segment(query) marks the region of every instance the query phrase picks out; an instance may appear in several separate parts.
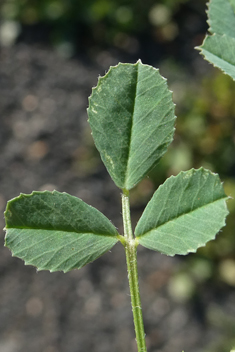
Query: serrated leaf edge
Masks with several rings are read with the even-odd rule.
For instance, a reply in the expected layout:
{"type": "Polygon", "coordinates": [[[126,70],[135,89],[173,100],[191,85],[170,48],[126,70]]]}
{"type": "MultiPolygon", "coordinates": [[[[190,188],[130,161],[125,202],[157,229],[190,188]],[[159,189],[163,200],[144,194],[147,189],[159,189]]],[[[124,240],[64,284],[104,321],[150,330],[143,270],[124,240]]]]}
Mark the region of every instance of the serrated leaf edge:
{"type": "Polygon", "coordinates": [[[211,64],[214,68],[218,69],[228,76],[232,78],[235,82],[235,78],[234,78],[229,74],[226,72],[219,66],[212,62],[208,59],[206,57],[205,52],[207,52],[225,62],[233,67],[235,67],[235,65],[231,64],[227,61],[223,59],[222,59],[216,55],[215,55],[209,51],[203,48],[203,46],[206,40],[211,37],[220,36],[221,38],[226,37],[228,37],[234,40],[235,43],[235,38],[229,36],[225,34],[221,35],[216,33],[214,33],[210,35],[206,35],[201,46],[195,47],[196,50],[200,51],[200,55],[202,55],[205,60],[211,64]]]}
{"type": "MultiPolygon", "coordinates": [[[[227,201],[233,197],[227,196],[224,192],[224,197],[219,198],[215,201],[210,202],[203,206],[192,211],[183,214],[172,219],[161,225],[146,232],[145,233],[135,237],[136,244],[139,245],[139,244],[143,246],[139,241],[139,239],[146,235],[150,232],[160,228],[160,227],[164,226],[169,223],[176,220],[177,219],[190,213],[207,206],[210,204],[213,204],[218,201],[224,200],[224,206],[226,210],[225,215],[225,217],[222,226],[221,225],[219,232],[226,224],[226,218],[229,213],[229,211],[227,207],[226,202],[227,201]]],[[[200,169],[195,169],[193,168],[187,171],[181,171],[178,175],[174,176],[174,175],[170,176],[166,181],[176,177],[182,174],[186,174],[190,171],[194,172],[192,173],[198,172],[201,170],[205,170],[211,174],[212,175],[219,178],[220,180],[218,173],[215,173],[202,167],[198,168],[200,169]]],[[[206,243],[216,238],[217,233],[216,235],[211,239],[206,242],[199,244],[197,248],[195,249],[190,249],[184,253],[176,253],[171,256],[178,255],[185,255],[188,253],[195,253],[199,247],[203,247],[206,246],[206,243]]],[[[164,184],[160,185],[158,189],[162,188],[164,184]]],[[[223,185],[223,182],[220,182],[221,185],[223,185]]]]}
{"type": "MultiPolygon", "coordinates": [[[[225,215],[225,218],[220,229],[212,238],[205,242],[199,243],[197,246],[197,248],[189,248],[186,252],[180,253],[169,254],[162,252],[159,251],[159,252],[168,256],[182,255],[186,255],[189,253],[196,253],[198,249],[206,246],[208,242],[209,242],[215,239],[218,233],[222,231],[222,227],[223,229],[226,225],[226,218],[229,213],[229,212],[226,205],[226,201],[230,199],[232,197],[225,197],[218,200],[216,201],[222,201],[220,200],[224,199],[225,203],[225,208],[227,211],[225,215]]],[[[175,220],[176,218],[175,218],[162,225],[159,226],[147,232],[142,235],[135,238],[137,245],[141,245],[146,248],[145,246],[141,244],[139,240],[140,238],[145,236],[146,235],[150,232],[156,230],[161,227],[175,220]]],[[[182,216],[189,214],[190,213],[187,213],[177,217],[177,219],[181,217],[182,216]]],[[[200,209],[202,208],[204,207],[200,207],[200,209]]],[[[215,203],[214,201],[213,203],[215,203]]],[[[210,204],[209,202],[208,204],[210,204]]]]}
{"type": "MultiPolygon", "coordinates": [[[[99,87],[104,79],[106,79],[113,69],[117,69],[120,66],[127,66],[131,65],[136,66],[140,63],[144,66],[151,68],[153,71],[157,71],[160,75],[163,80],[166,84],[169,93],[171,93],[172,102],[173,104],[172,108],[175,108],[176,104],[173,101],[173,91],[169,89],[168,85],[167,80],[164,76],[160,74],[160,70],[159,69],[147,64],[143,64],[141,60],[142,59],[138,59],[136,63],[132,64],[128,63],[124,63],[120,62],[116,65],[112,66],[110,66],[108,71],[102,76],[98,76],[98,81],[96,86],[92,87],[92,91],[89,97],[88,98],[89,106],[88,104],[87,112],[89,111],[90,107],[90,101],[94,91],[99,88],[99,87]]],[[[130,188],[128,187],[118,187],[122,189],[123,190],[130,190],[133,188],[146,177],[149,172],[155,167],[159,160],[151,166],[137,183],[130,188]]],[[[167,149],[174,139],[175,127],[174,127],[172,132],[172,136],[169,140],[168,146],[167,149]]],[[[126,171],[127,171],[129,161],[129,157],[127,160],[127,164],[126,171]]],[[[174,121],[176,120],[176,116],[174,113],[174,121]]],[[[89,117],[87,121],[89,122],[89,117]]],[[[96,144],[94,140],[95,146],[96,144]]],[[[91,134],[92,136],[92,131],[91,134]]],[[[125,180],[127,179],[126,177],[125,180]]]]}
{"type": "MultiPolygon", "coordinates": [[[[117,229],[109,219],[101,212],[96,208],[83,201],[82,199],[71,195],[66,192],[59,192],[56,190],[50,191],[44,190],[46,191],[34,191],[30,194],[20,193],[20,195],[16,197],[13,198],[7,202],[6,210],[4,212],[5,221],[7,218],[6,216],[8,211],[11,211],[7,208],[9,208],[11,203],[23,198],[29,198],[36,194],[40,195],[43,194],[60,194],[72,197],[84,203],[90,208],[95,210],[105,217],[106,219],[110,221],[111,225],[116,229],[116,233],[115,235],[109,234],[86,232],[82,232],[85,233],[91,233],[97,235],[108,236],[113,237],[117,237],[122,236],[118,233],[117,229]]],[[[28,227],[24,226],[20,227],[21,226],[8,227],[7,225],[7,221],[6,221],[6,225],[3,230],[6,231],[11,228],[22,229],[40,229],[38,228],[28,227]]],[[[78,233],[80,232],[75,231],[69,231],[63,230],[63,232],[78,233]]],[[[51,229],[50,229],[46,229],[52,231],[56,231],[51,229]]],[[[58,231],[60,231],[61,230],[56,230],[58,231]]]]}
{"type": "MultiPolygon", "coordinates": [[[[66,273],[72,270],[78,269],[76,270],[78,270],[88,264],[92,263],[106,253],[107,251],[102,254],[92,261],[87,263],[80,267],[76,267],[66,270],[58,270],[57,267],[55,267],[51,269],[46,268],[42,266],[40,267],[38,267],[34,264],[30,263],[30,262],[25,260],[21,257],[19,257],[16,253],[15,255],[15,251],[12,251],[9,247],[5,245],[5,247],[9,249],[12,255],[12,257],[20,259],[24,264],[26,266],[32,266],[36,268],[37,272],[42,271],[48,271],[51,273],[57,272],[61,272],[66,273]]],[[[119,241],[121,240],[117,236],[116,240],[112,247],[111,248],[119,241]]],[[[113,237],[114,240],[115,238],[115,236],[111,236],[113,237]]],[[[123,237],[124,236],[118,235],[121,237],[123,237]]],[[[58,264],[61,265],[61,264],[62,263],[58,264]]],[[[108,250],[109,251],[112,249],[108,250]]],[[[75,252],[74,254],[76,254],[75,252]]]]}
{"type": "MultiPolygon", "coordinates": [[[[71,196],[72,197],[77,198],[83,202],[80,198],[71,195],[65,192],[59,192],[55,190],[51,192],[46,190],[44,191],[34,191],[30,194],[26,194],[22,193],[21,192],[19,196],[13,198],[7,202],[6,210],[4,212],[5,219],[6,221],[6,225],[3,230],[6,232],[5,237],[4,246],[9,249],[13,257],[19,258],[19,259],[23,260],[24,264],[28,266],[29,265],[34,267],[39,271],[45,270],[51,272],[53,272],[60,271],[65,273],[74,269],[64,270],[59,270],[55,268],[49,270],[49,269],[42,267],[38,267],[30,262],[26,261],[20,257],[8,246],[7,241],[7,231],[11,229],[29,229],[34,230],[34,228],[32,227],[15,227],[17,226],[9,227],[7,225],[7,219],[6,214],[9,210],[9,209],[11,202],[17,201],[19,199],[26,198],[24,197],[29,198],[34,195],[37,194],[41,195],[42,194],[55,194],[57,193],[71,196]]],[[[108,234],[103,234],[88,232],[82,232],[85,234],[91,234],[99,236],[103,236],[112,238],[114,242],[113,247],[117,242],[121,242],[125,247],[125,240],[123,236],[119,234],[117,230],[110,220],[109,220],[116,230],[116,235],[108,234]]],[[[106,216],[97,209],[93,207],[85,202],[84,203],[91,208],[96,210],[108,219],[106,216]]],[[[63,232],[66,232],[79,234],[78,232],[74,231],[67,231],[63,230],[63,232]]],[[[48,229],[51,231],[59,231],[61,230],[56,230],[48,229]]],[[[95,260],[102,256],[103,254],[99,255],[95,260]]],[[[35,230],[40,230],[40,228],[35,228],[35,230]]]]}

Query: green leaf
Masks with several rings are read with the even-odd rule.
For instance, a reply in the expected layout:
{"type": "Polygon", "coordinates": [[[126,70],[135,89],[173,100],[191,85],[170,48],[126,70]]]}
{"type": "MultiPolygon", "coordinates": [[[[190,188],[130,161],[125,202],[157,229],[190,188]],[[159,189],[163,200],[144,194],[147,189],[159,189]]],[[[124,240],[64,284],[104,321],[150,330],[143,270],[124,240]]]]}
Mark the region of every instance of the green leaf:
{"type": "Polygon", "coordinates": [[[208,18],[209,30],[212,34],[214,33],[222,35],[224,34],[235,38],[235,15],[233,6],[235,6],[235,1],[229,0],[211,0],[208,5],[208,18]]]}
{"type": "Polygon", "coordinates": [[[214,174],[207,170],[201,168],[197,170],[193,169],[186,172],[182,172],[176,176],[172,176],[166,180],[164,184],[159,187],[148,204],[136,227],[135,234],[139,243],[143,246],[172,256],[176,254],[185,254],[196,251],[198,247],[205,245],[207,241],[214,239],[216,234],[225,224],[225,219],[228,212],[226,204],[227,197],[224,192],[223,187],[218,175],[214,174]]]}
{"type": "Polygon", "coordinates": [[[214,34],[213,36],[207,36],[204,41],[200,48],[202,53],[209,62],[213,63],[214,66],[219,68],[225,73],[231,76],[235,81],[235,39],[231,37],[225,35],[221,36],[221,35],[214,34]]]}
{"type": "Polygon", "coordinates": [[[205,59],[211,63],[216,67],[220,68],[223,72],[231,76],[235,81],[235,11],[235,0],[211,0],[209,3],[208,15],[209,31],[213,34],[210,36],[206,36],[205,40],[201,46],[197,48],[205,58],[205,59]]]}
{"type": "Polygon", "coordinates": [[[101,213],[78,198],[65,193],[60,193],[56,191],[50,192],[47,191],[43,192],[34,192],[30,195],[21,194],[20,196],[9,201],[5,212],[6,228],[6,236],[5,245],[12,251],[13,255],[25,260],[25,264],[30,264],[36,266],[38,270],[61,271],[66,272],[73,269],[82,267],[88,263],[93,261],[112,248],[118,240],[118,233],[116,229],[108,219],[101,213]]]}
{"type": "Polygon", "coordinates": [[[112,178],[118,187],[129,190],[133,188],[156,164],[166,151],[173,138],[175,118],[171,92],[167,88],[166,80],[160,75],[158,70],[148,65],[144,65],[139,61],[135,64],[120,64],[111,68],[105,76],[99,79],[97,87],[93,89],[89,102],[88,114],[93,136],[96,146],[100,153],[102,159],[112,178]]]}

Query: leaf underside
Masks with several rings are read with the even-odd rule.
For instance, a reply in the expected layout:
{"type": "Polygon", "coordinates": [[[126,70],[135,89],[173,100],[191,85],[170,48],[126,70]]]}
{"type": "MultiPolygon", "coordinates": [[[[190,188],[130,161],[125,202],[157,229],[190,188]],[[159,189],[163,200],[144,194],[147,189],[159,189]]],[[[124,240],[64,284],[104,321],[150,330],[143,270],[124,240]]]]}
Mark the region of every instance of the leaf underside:
{"type": "Polygon", "coordinates": [[[198,48],[204,56],[206,60],[213,64],[214,66],[219,68],[225,73],[231,76],[235,80],[235,0],[212,0],[209,2],[208,15],[209,30],[212,35],[207,35],[202,45],[198,48]]]}
{"type": "Polygon", "coordinates": [[[93,137],[97,148],[105,165],[113,180],[119,188],[130,190],[145,177],[148,172],[153,168],[166,151],[173,138],[175,117],[174,112],[174,105],[172,101],[172,94],[167,87],[166,80],[161,76],[157,70],[150,66],[144,65],[139,61],[135,64],[119,64],[115,67],[111,67],[107,74],[99,79],[97,87],[93,88],[91,97],[89,99],[88,115],[93,137]]]}
{"type": "Polygon", "coordinates": [[[203,246],[210,240],[214,239],[219,230],[225,225],[225,219],[228,212],[226,204],[227,197],[224,192],[223,187],[218,175],[214,174],[207,170],[201,168],[197,170],[193,169],[186,172],[182,172],[176,176],[172,176],[166,180],[164,184],[159,187],[148,204],[135,229],[135,235],[139,243],[145,247],[172,256],[176,254],[186,254],[189,252],[195,252],[199,247],[203,246]]]}
{"type": "Polygon", "coordinates": [[[78,198],[65,193],[60,193],[56,191],[50,192],[46,191],[44,192],[34,192],[30,195],[26,195],[22,194],[8,202],[5,214],[6,226],[6,234],[5,245],[11,250],[13,255],[24,260],[26,264],[30,264],[36,266],[38,270],[61,271],[67,272],[75,268],[79,269],[88,263],[93,261],[112,248],[118,241],[117,237],[118,233],[116,229],[108,219],[101,213],[78,198]]]}

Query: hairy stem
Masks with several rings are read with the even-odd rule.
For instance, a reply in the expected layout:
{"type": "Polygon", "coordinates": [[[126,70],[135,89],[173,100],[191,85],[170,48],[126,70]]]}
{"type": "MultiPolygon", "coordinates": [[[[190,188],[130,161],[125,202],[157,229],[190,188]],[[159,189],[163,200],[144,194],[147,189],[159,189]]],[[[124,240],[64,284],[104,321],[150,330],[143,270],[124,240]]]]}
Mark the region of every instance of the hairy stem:
{"type": "Polygon", "coordinates": [[[122,210],[124,229],[124,236],[126,241],[125,246],[128,276],[130,290],[132,310],[135,329],[138,352],[147,352],[145,337],[144,327],[143,320],[141,303],[139,289],[138,275],[137,262],[137,244],[134,238],[132,231],[130,213],[129,197],[129,193],[127,190],[123,190],[122,199],[122,210]]]}

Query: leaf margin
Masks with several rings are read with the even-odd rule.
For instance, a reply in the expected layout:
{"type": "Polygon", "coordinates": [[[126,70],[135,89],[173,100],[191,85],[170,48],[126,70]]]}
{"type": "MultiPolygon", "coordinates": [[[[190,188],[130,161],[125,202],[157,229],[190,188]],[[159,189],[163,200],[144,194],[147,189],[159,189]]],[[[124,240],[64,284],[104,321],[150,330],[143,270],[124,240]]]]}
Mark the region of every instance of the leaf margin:
{"type": "MultiPolygon", "coordinates": [[[[25,265],[30,265],[36,267],[38,271],[44,270],[48,270],[51,272],[60,271],[67,272],[73,269],[78,269],[91,262],[97,259],[112,248],[119,240],[123,244],[123,236],[120,235],[115,227],[111,222],[105,215],[95,208],[86,203],[79,198],[74,196],[69,195],[68,193],[55,191],[49,192],[51,191],[34,191],[30,194],[26,194],[22,193],[18,196],[13,198],[7,202],[6,209],[4,213],[6,225],[5,225],[4,229],[6,232],[5,237],[5,241],[4,246],[8,248],[11,252],[13,257],[17,257],[24,261],[25,265]],[[88,233],[88,236],[92,237],[93,236],[101,236],[106,239],[106,238],[110,237],[110,247],[102,253],[95,258],[90,261],[87,261],[84,265],[77,267],[73,267],[65,270],[52,268],[50,269],[46,267],[39,267],[33,263],[22,257],[17,255],[15,250],[10,247],[8,242],[9,238],[12,234],[9,235],[9,232],[16,230],[20,230],[45,231],[50,231],[54,232],[59,231],[65,234],[65,237],[67,234],[71,234],[72,231],[67,231],[52,229],[46,230],[41,228],[31,227],[19,227],[21,226],[15,227],[9,224],[8,217],[11,212],[10,208],[12,204],[23,198],[31,198],[36,195],[44,195],[51,195],[55,194],[61,196],[69,196],[74,200],[79,202],[92,211],[101,216],[110,226],[113,230],[113,233],[108,234],[88,233]]],[[[77,232],[78,236],[81,234],[77,232]]],[[[63,246],[66,247],[66,244],[63,246]]],[[[76,233],[76,231],[73,232],[76,233]]]]}
{"type": "MultiPolygon", "coordinates": [[[[221,70],[223,73],[229,76],[234,80],[235,80],[235,75],[231,74],[224,69],[224,65],[221,66],[212,59],[211,59],[207,57],[207,53],[209,53],[209,57],[211,55],[216,57],[219,61],[221,60],[225,62],[228,66],[231,65],[229,62],[222,59],[216,55],[206,49],[205,50],[206,42],[207,42],[214,38],[215,35],[222,38],[226,38],[234,39],[235,41],[235,33],[234,31],[234,35],[230,35],[222,31],[221,32],[221,28],[215,28],[213,22],[216,20],[213,18],[215,9],[213,8],[214,4],[213,0],[209,0],[207,4],[206,15],[207,13],[207,22],[209,27],[208,30],[209,34],[206,34],[205,38],[200,46],[196,46],[195,49],[199,51],[200,55],[202,55],[204,59],[208,62],[214,67],[221,70]]],[[[234,17],[234,22],[235,20],[235,3],[232,5],[230,1],[225,5],[230,7],[234,17]]],[[[234,71],[235,69],[235,65],[233,65],[234,67],[234,71]]]]}
{"type": "MultiPolygon", "coordinates": [[[[213,173],[212,171],[205,169],[201,166],[198,170],[193,168],[187,171],[182,171],[177,175],[175,176],[173,175],[166,179],[164,183],[159,186],[159,187],[154,193],[137,223],[134,233],[135,233],[135,240],[137,245],[141,245],[146,248],[171,256],[178,255],[186,255],[189,253],[195,253],[198,249],[199,248],[204,247],[209,241],[214,240],[218,232],[220,232],[222,228],[226,225],[226,218],[229,213],[229,211],[227,205],[227,201],[232,198],[231,197],[226,195],[223,188],[223,182],[220,181],[220,186],[221,186],[223,190],[224,196],[216,201],[224,201],[224,212],[223,223],[218,230],[214,235],[214,236],[207,240],[202,243],[199,243],[196,248],[192,249],[190,248],[186,251],[182,253],[177,252],[173,253],[167,253],[167,252],[152,248],[148,247],[141,243],[141,238],[145,236],[149,233],[155,230],[159,227],[163,226],[167,226],[173,221],[187,214],[183,214],[178,217],[178,216],[174,219],[161,224],[157,227],[140,234],[136,233],[136,228],[138,233],[138,227],[140,223],[140,219],[142,222],[144,218],[144,214],[146,210],[146,209],[157,192],[162,189],[167,181],[172,180],[178,177],[179,175],[186,174],[191,171],[196,172],[202,170],[206,171],[212,175],[217,177],[218,180],[220,180],[219,176],[217,173],[213,173]]],[[[214,201],[211,203],[215,203],[214,201]]]]}
{"type": "MultiPolygon", "coordinates": [[[[161,154],[151,165],[137,180],[135,183],[130,181],[128,182],[128,178],[126,174],[124,181],[116,182],[116,176],[113,176],[109,170],[113,168],[111,167],[113,163],[112,159],[108,157],[104,157],[105,152],[101,152],[99,147],[97,145],[96,139],[92,130],[92,133],[95,145],[107,170],[110,175],[116,186],[123,190],[130,190],[136,186],[140,181],[146,177],[149,172],[155,167],[163,155],[166,153],[169,146],[173,140],[175,129],[175,122],[176,118],[175,113],[175,104],[172,99],[173,93],[168,86],[167,79],[160,74],[159,69],[147,64],[143,64],[139,58],[135,64],[128,63],[124,63],[120,62],[116,65],[110,67],[107,73],[103,76],[99,76],[98,82],[96,86],[92,88],[92,92],[88,99],[89,101],[89,105],[87,109],[88,115],[88,121],[91,128],[92,129],[89,112],[92,108],[92,103],[93,93],[96,93],[99,89],[104,80],[111,75],[113,70],[117,69],[121,66],[125,67],[136,66],[141,65],[140,68],[148,69],[159,75],[158,79],[161,79],[161,83],[164,83],[167,94],[167,98],[171,97],[171,106],[170,110],[172,119],[166,122],[168,123],[173,121],[172,129],[164,139],[165,143],[158,145],[160,146],[156,149],[160,151],[161,147],[164,151],[161,154]]],[[[129,157],[131,146],[133,140],[130,135],[128,157],[126,163],[125,174],[127,171],[131,158],[129,157]]],[[[136,88],[139,82],[136,82],[136,88]]],[[[132,125],[133,123],[133,115],[132,117],[132,125]]]]}

